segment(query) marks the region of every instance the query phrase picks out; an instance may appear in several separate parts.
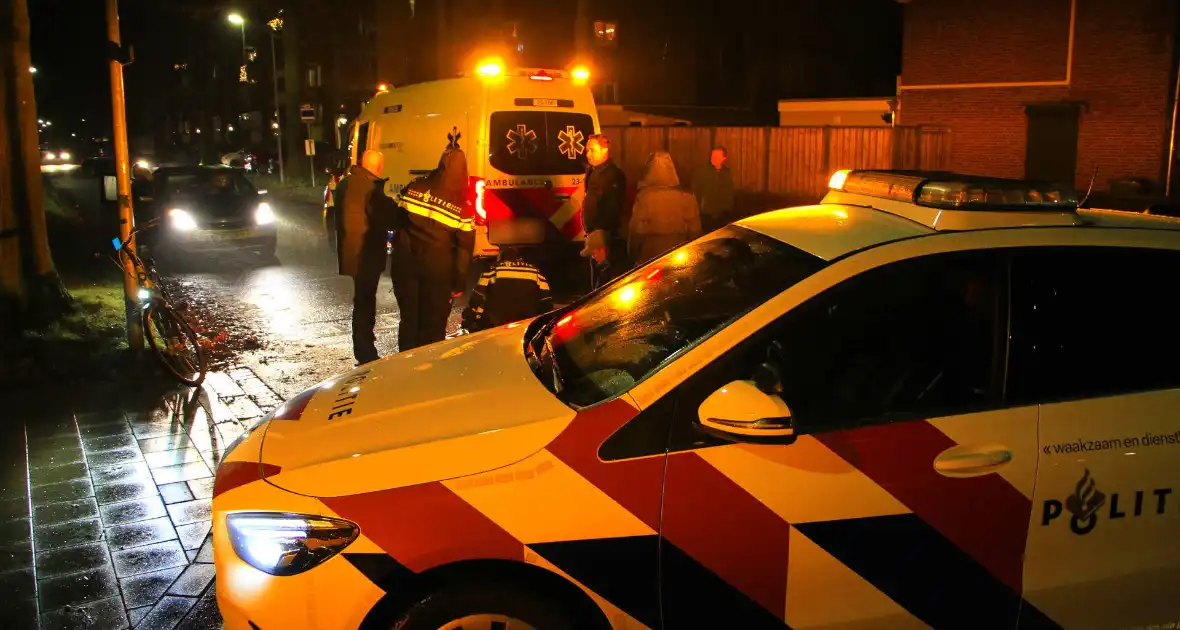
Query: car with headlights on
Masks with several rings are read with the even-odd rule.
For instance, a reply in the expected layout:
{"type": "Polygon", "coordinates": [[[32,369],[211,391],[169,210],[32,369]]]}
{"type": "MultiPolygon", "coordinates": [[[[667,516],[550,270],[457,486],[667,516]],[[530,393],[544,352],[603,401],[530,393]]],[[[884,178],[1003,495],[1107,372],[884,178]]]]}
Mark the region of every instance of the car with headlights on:
{"type": "Polygon", "coordinates": [[[155,235],[154,245],[164,253],[175,251],[193,253],[235,251],[254,252],[267,259],[274,257],[277,243],[276,217],[265,191],[256,189],[241,170],[225,167],[160,167],[151,174],[151,194],[140,198],[151,208],[151,215],[165,219],[155,235]]]}
{"type": "Polygon", "coordinates": [[[1164,628],[1180,618],[1180,503],[1175,496],[1180,448],[1180,303],[1160,288],[1180,273],[1180,220],[1078,208],[1072,187],[935,172],[840,171],[822,203],[751,216],[685,244],[553,313],[386,357],[329,380],[288,400],[226,450],[213,483],[212,526],[218,602],[227,628],[455,630],[477,628],[568,630],[857,628],[864,629],[1164,628]]]}

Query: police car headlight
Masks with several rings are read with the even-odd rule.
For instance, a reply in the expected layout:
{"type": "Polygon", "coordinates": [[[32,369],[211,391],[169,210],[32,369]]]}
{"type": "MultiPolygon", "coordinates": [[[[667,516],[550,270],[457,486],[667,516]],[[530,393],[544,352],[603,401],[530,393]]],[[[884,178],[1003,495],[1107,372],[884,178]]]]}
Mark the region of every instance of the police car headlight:
{"type": "Polygon", "coordinates": [[[255,211],[255,220],[258,225],[267,225],[275,222],[276,217],[270,205],[265,202],[261,202],[257,207],[255,211]]]}
{"type": "Polygon", "coordinates": [[[232,546],[237,555],[254,568],[275,576],[289,576],[304,572],[324,562],[341,551],[354,541],[359,534],[358,526],[350,522],[334,518],[286,513],[248,512],[231,514],[227,518],[227,526],[232,546]]]}

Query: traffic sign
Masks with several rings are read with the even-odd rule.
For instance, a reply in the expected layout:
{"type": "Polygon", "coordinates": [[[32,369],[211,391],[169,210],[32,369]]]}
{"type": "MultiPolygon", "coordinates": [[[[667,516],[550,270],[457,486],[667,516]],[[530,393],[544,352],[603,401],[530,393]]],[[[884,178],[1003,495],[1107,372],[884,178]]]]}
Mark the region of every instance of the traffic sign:
{"type": "Polygon", "coordinates": [[[311,139],[305,139],[305,154],[309,156],[315,156],[315,140],[311,139]]]}
{"type": "Polygon", "coordinates": [[[300,113],[301,121],[306,123],[315,122],[317,118],[316,109],[313,104],[305,103],[300,106],[300,113]]]}

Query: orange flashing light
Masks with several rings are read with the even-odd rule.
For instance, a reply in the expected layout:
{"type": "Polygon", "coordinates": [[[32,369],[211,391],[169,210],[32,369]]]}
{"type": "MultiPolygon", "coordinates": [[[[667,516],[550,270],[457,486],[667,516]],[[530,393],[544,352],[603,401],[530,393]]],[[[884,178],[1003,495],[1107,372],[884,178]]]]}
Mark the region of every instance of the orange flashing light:
{"type": "Polygon", "coordinates": [[[384,83],[380,83],[377,87],[377,93],[388,92],[389,88],[388,84],[384,83]]]}
{"type": "Polygon", "coordinates": [[[484,77],[493,77],[500,76],[504,71],[503,63],[498,59],[485,59],[478,64],[476,70],[477,74],[484,77]]]}
{"type": "Polygon", "coordinates": [[[574,80],[580,83],[584,83],[588,81],[590,77],[590,70],[584,66],[578,66],[573,69],[572,74],[574,80]]]}
{"type": "Polygon", "coordinates": [[[849,170],[838,170],[831,176],[829,183],[829,188],[835,190],[843,190],[847,178],[851,171],[849,170]]]}

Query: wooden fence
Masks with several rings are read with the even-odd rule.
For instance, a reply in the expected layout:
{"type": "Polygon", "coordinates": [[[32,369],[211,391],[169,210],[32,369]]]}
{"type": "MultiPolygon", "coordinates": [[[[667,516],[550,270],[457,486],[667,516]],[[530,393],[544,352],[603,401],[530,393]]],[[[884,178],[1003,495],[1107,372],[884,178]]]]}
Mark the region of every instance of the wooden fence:
{"type": "Polygon", "coordinates": [[[949,168],[950,129],[933,127],[606,127],[603,131],[611,140],[612,154],[632,185],[638,182],[643,165],[651,153],[658,150],[668,151],[672,155],[683,185],[689,185],[698,169],[707,168],[710,148],[723,145],[728,151],[728,161],[738,192],[738,210],[747,213],[757,212],[781,205],[816,202],[825,192],[832,172],[842,169],[889,169],[944,170],[949,168]]]}

